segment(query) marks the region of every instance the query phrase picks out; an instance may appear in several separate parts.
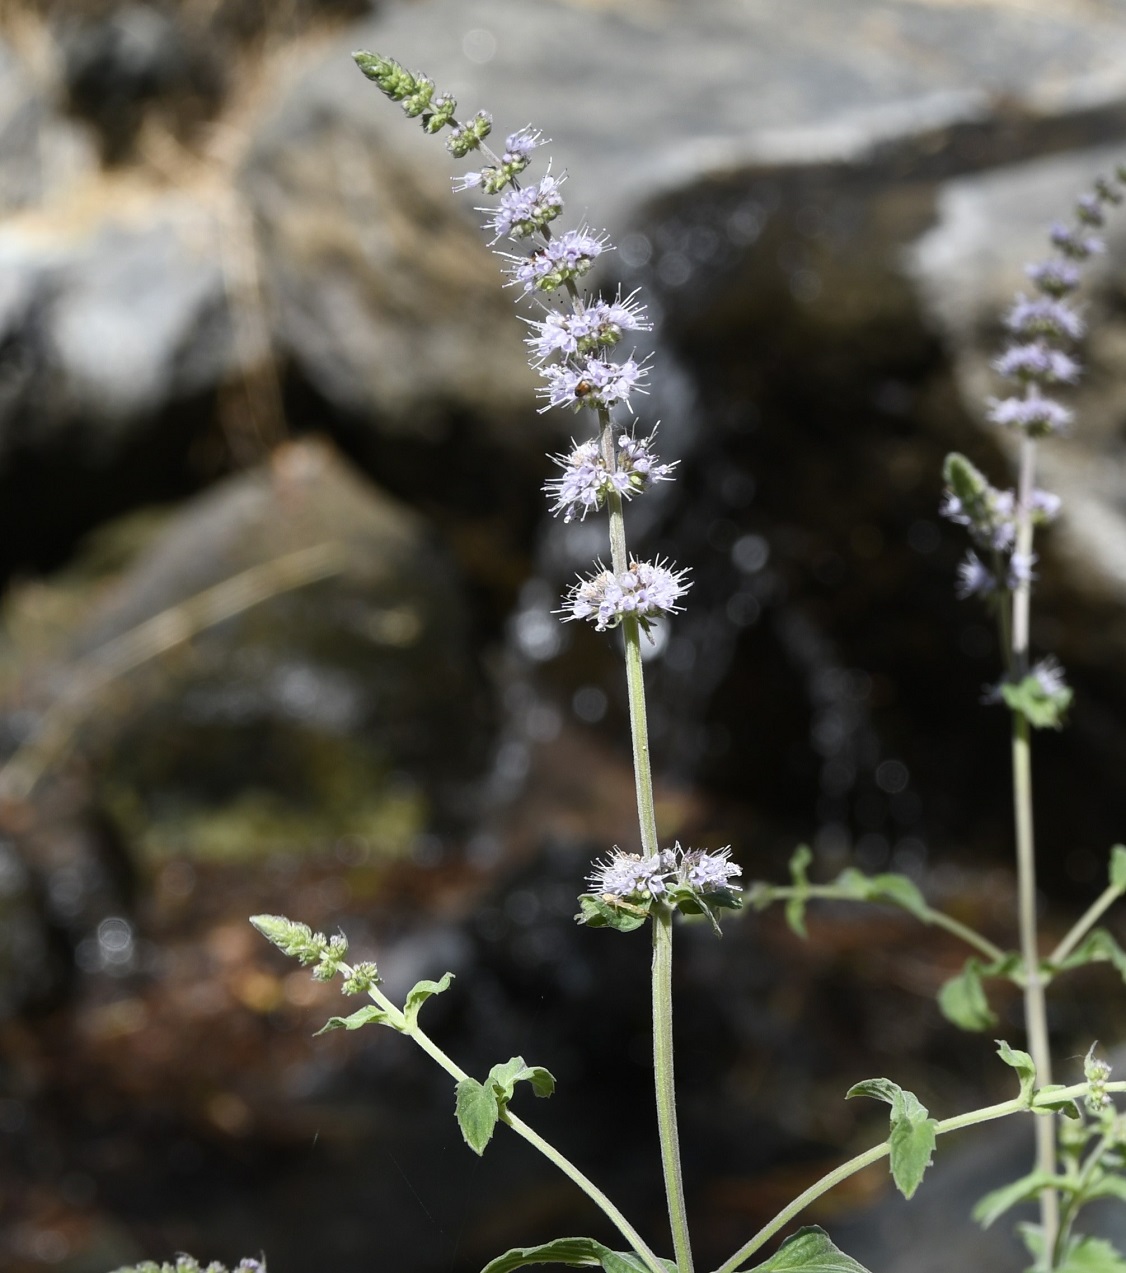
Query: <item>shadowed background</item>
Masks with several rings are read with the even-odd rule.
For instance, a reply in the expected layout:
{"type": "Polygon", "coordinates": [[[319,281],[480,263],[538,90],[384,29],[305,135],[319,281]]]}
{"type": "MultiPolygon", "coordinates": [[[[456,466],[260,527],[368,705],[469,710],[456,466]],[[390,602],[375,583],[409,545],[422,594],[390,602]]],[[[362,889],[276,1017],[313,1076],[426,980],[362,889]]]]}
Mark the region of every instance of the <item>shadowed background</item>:
{"type": "MultiPolygon", "coordinates": [[[[688,610],[654,645],[647,665],[661,835],[732,851],[748,878],[782,879],[794,846],[811,843],[819,877],[850,865],[907,872],[934,902],[1012,944],[1007,718],[979,702],[998,665],[988,616],[952,594],[961,532],[937,519],[942,456],[957,447],[1006,485],[1010,442],[983,422],[1002,310],[1077,192],[1126,156],[1126,4],[1119,0],[482,0],[94,3],[7,0],[0,30],[0,749],[0,1267],[90,1273],[183,1250],[229,1262],[264,1251],[274,1273],[393,1267],[405,1273],[469,1273],[501,1250],[576,1231],[611,1237],[571,1188],[502,1137],[480,1162],[459,1143],[448,1080],[388,1030],[309,1038],[342,1001],[267,949],[245,916],[271,910],[346,933],[400,996],[418,977],[459,976],[426,1011],[430,1030],[474,1074],[518,1052],[560,1079],[553,1101],[518,1107],[610,1190],[660,1250],[665,1244],[651,1105],[645,939],[575,929],[575,900],[591,858],[636,841],[621,665],[615,639],[555,622],[560,591],[604,549],[602,523],[552,524],[539,489],[582,418],[539,414],[517,314],[448,155],[355,72],[349,50],[372,47],[424,72],[506,133],[531,121],[548,135],[571,219],[610,229],[602,286],[642,287],[654,321],[652,387],[640,414],[680,478],[628,507],[631,545],[693,568],[688,610]]],[[[700,1260],[715,1264],[832,1163],[883,1136],[886,1113],[841,1099],[853,1081],[887,1072],[942,1117],[1010,1092],[990,1039],[958,1034],[932,998],[964,952],[897,913],[823,908],[802,944],[774,913],[729,919],[724,940],[683,928],[677,994],[682,1136],[700,1260]]],[[[1036,741],[1044,929],[1057,937],[1103,885],[1107,852],[1126,826],[1126,469],[1126,229],[1112,221],[1108,252],[1088,270],[1086,365],[1074,435],[1043,447],[1043,484],[1063,495],[1065,515],[1042,544],[1033,644],[1059,653],[1078,695],[1068,731],[1036,741]]],[[[982,1236],[965,1217],[978,1193],[1023,1172],[1028,1149],[1019,1127],[949,1145],[909,1209],[879,1166],[829,1197],[813,1217],[876,1273],[1021,1266],[1002,1226],[982,1236]]],[[[1078,976],[1053,1008],[1060,1058],[1120,1042],[1119,978],[1105,967],[1078,976]]],[[[998,995],[999,1033],[1020,1045],[1020,1004],[998,995]]]]}

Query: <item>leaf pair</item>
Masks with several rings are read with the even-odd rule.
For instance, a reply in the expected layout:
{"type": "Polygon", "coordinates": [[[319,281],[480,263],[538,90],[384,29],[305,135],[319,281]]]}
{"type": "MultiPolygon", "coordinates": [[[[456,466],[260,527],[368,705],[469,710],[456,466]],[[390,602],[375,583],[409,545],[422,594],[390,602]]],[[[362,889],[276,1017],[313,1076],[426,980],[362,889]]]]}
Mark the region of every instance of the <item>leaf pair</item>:
{"type": "Polygon", "coordinates": [[[455,1113],[465,1141],[478,1155],[482,1154],[513,1094],[516,1083],[526,1081],[530,1083],[537,1097],[548,1097],[554,1092],[555,1078],[543,1067],[527,1066],[522,1057],[517,1056],[504,1063],[493,1066],[485,1082],[481,1083],[471,1077],[463,1079],[457,1083],[455,1113]]]}
{"type": "MultiPolygon", "coordinates": [[[[648,1265],[635,1253],[614,1252],[597,1241],[587,1238],[563,1238],[535,1247],[512,1249],[488,1264],[482,1273],[507,1273],[534,1264],[558,1264],[583,1267],[600,1267],[607,1273],[647,1273],[648,1265]]],[[[838,1249],[823,1229],[812,1226],[803,1228],[786,1240],[774,1255],[747,1273],[867,1273],[863,1266],[838,1249]]],[[[676,1266],[663,1258],[660,1262],[667,1273],[677,1273],[676,1266]]]]}
{"type": "Polygon", "coordinates": [[[416,983],[408,993],[400,1019],[400,1015],[375,1004],[368,1004],[346,1017],[331,1017],[317,1034],[319,1035],[335,1029],[355,1030],[372,1023],[385,1025],[405,1034],[416,1026],[419,1010],[427,999],[448,989],[455,975],[447,971],[438,982],[423,980],[416,983]]]}

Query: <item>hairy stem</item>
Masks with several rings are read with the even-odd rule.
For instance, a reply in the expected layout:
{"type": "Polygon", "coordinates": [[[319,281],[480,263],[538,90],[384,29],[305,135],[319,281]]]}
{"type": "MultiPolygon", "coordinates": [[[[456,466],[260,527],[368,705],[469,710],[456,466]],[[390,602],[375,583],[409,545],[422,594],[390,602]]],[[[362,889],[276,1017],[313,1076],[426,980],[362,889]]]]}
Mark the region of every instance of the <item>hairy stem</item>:
{"type": "MultiPolygon", "coordinates": [[[[1051,1058],[1045,995],[1045,981],[1041,968],[1036,911],[1036,872],[1032,792],[1030,724],[1023,713],[1014,711],[1012,737],[1013,792],[1017,866],[1020,939],[1024,970],[1024,1010],[1028,1045],[1041,1086],[1051,1082],[1051,1058]]],[[[1034,489],[1036,442],[1026,435],[1021,443],[1016,553],[1030,561],[1033,543],[1031,504],[1034,489]]],[[[1018,582],[1013,594],[1011,674],[1019,679],[1028,673],[1031,584],[1027,577],[1018,582]]],[[[1051,1268],[1059,1224],[1059,1197],[1056,1190],[1048,1187],[1040,1194],[1040,1212],[1046,1267],[1051,1268]]],[[[1041,1119],[1036,1124],[1036,1167],[1050,1176],[1056,1173],[1056,1131],[1053,1119],[1041,1119]]]]}
{"type": "MultiPolygon", "coordinates": [[[[653,931],[652,996],[655,1091],[663,1175],[676,1263],[679,1273],[692,1273],[693,1265],[684,1193],[675,1096],[672,985],[672,914],[668,907],[654,903],[651,912],[653,931]]],[[[626,615],[622,622],[637,804],[641,846],[646,857],[659,852],[655,814],[641,648],[641,629],[635,615],[626,615]]],[[[612,569],[619,575],[629,568],[622,497],[614,490],[607,498],[612,569]]],[[[611,472],[617,467],[617,455],[609,412],[601,411],[599,445],[604,463],[611,472]]]]}
{"type": "MultiPolygon", "coordinates": [[[[519,1117],[506,1110],[499,1120],[535,1148],[584,1192],[606,1216],[630,1246],[642,1259],[651,1273],[666,1273],[659,1259],[611,1200],[574,1164],[519,1117]]],[[[394,1028],[407,1035],[443,1069],[458,1082],[470,1077],[416,1024],[408,1024],[401,1010],[376,986],[369,991],[370,998],[387,1013],[394,1028]]],[[[348,970],[342,964],[342,969],[348,976],[348,970]]]]}

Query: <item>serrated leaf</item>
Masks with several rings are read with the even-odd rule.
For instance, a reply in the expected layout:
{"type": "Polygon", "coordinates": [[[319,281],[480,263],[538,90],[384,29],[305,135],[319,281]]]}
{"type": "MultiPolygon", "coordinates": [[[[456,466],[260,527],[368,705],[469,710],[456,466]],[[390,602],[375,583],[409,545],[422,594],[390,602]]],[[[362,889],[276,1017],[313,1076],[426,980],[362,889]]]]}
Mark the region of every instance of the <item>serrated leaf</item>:
{"type": "Polygon", "coordinates": [[[392,1020],[387,1012],[373,1004],[368,1004],[346,1017],[331,1017],[314,1037],[318,1036],[335,1029],[355,1030],[372,1023],[390,1025],[394,1028],[398,1028],[392,1020]]]}
{"type": "Polygon", "coordinates": [[[937,1123],[914,1094],[884,1077],[862,1081],[851,1088],[845,1097],[865,1096],[884,1101],[891,1105],[889,1143],[891,1172],[897,1187],[906,1198],[912,1197],[932,1160],[937,1134],[937,1123]]]}
{"type": "Polygon", "coordinates": [[[579,896],[580,914],[575,918],[581,923],[593,928],[607,927],[623,932],[631,932],[642,926],[648,918],[648,908],[620,902],[614,903],[607,902],[603,897],[591,893],[579,896]]]}
{"type": "Polygon", "coordinates": [[[801,1229],[786,1241],[770,1259],[747,1273],[869,1273],[863,1266],[836,1247],[824,1230],[816,1226],[810,1226],[801,1229]]]}
{"type": "Polygon", "coordinates": [[[972,1216],[983,1228],[987,1228],[1014,1206],[1027,1201],[1035,1200],[1043,1189],[1058,1183],[1058,1178],[1052,1174],[1037,1171],[990,1192],[979,1200],[972,1210],[972,1216]]]}
{"type": "Polygon", "coordinates": [[[1126,1261],[1118,1251],[1107,1240],[1083,1236],[1067,1253],[1062,1263],[1056,1266],[1056,1273],[1126,1273],[1126,1261]]]}
{"type": "Polygon", "coordinates": [[[1032,673],[1016,684],[1006,683],[1000,686],[1001,696],[1010,709],[1022,715],[1033,728],[1062,728],[1064,718],[1073,698],[1073,690],[1065,686],[1053,691],[1047,691],[1039,679],[1032,673]]]}
{"type": "Polygon", "coordinates": [[[437,983],[431,980],[421,980],[414,985],[407,995],[403,1011],[408,1029],[416,1024],[420,1008],[427,999],[448,989],[454,977],[453,973],[447,971],[437,983]]]}
{"type": "Polygon", "coordinates": [[[558,1239],[536,1246],[511,1249],[487,1264],[481,1273],[510,1273],[514,1270],[534,1264],[560,1264],[572,1266],[600,1266],[604,1257],[612,1252],[603,1244],[592,1239],[571,1237],[558,1239]]]}
{"type": "Polygon", "coordinates": [[[808,846],[800,845],[792,855],[789,864],[795,895],[787,899],[785,907],[785,916],[787,923],[794,933],[805,940],[807,935],[804,919],[809,887],[808,868],[813,859],[812,853],[808,846]]]}
{"type": "Polygon", "coordinates": [[[1005,1040],[997,1040],[997,1052],[1000,1058],[1017,1071],[1020,1084],[1020,1098],[1029,1101],[1035,1087],[1036,1077],[1036,1067],[1029,1053],[1012,1048],[1005,1040]]]}
{"type": "Polygon", "coordinates": [[[1126,846],[1117,844],[1112,847],[1108,873],[1110,884],[1126,893],[1126,846]]]}
{"type": "Polygon", "coordinates": [[[893,1125],[889,1138],[891,1172],[896,1185],[905,1198],[910,1199],[916,1191],[928,1167],[932,1163],[937,1134],[937,1120],[925,1117],[927,1110],[923,1109],[924,1117],[919,1119],[904,1118],[893,1125]]]}
{"type": "Polygon", "coordinates": [[[493,1066],[489,1074],[488,1081],[501,1105],[505,1105],[511,1100],[516,1082],[529,1081],[537,1097],[549,1097],[555,1090],[555,1079],[545,1068],[536,1066],[528,1067],[522,1057],[517,1056],[504,1063],[493,1066]]]}
{"type": "Polygon", "coordinates": [[[970,958],[961,973],[943,984],[938,993],[938,1004],[944,1016],[960,1028],[970,1031],[983,1031],[997,1025],[997,1018],[990,1007],[982,982],[982,965],[980,961],[970,958]]]}
{"type": "Polygon", "coordinates": [[[456,1117],[466,1142],[478,1155],[482,1155],[485,1147],[491,1138],[499,1116],[496,1096],[492,1089],[471,1078],[467,1078],[458,1082],[456,1089],[456,1117]]]}

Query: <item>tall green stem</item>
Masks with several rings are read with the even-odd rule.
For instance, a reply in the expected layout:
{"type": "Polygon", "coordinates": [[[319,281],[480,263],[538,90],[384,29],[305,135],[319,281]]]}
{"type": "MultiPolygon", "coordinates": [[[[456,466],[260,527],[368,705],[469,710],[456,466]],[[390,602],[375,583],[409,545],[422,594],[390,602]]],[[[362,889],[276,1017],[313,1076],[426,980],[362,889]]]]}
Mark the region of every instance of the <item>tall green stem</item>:
{"type": "MultiPolygon", "coordinates": [[[[1030,724],[1022,712],[1013,712],[1012,737],[1013,787],[1020,937],[1024,971],[1024,1004],[1027,1039],[1040,1086],[1051,1082],[1051,1058],[1045,998],[1045,980],[1041,970],[1036,911],[1036,873],[1032,791],[1030,724]]],[[[1016,553],[1030,563],[1033,543],[1031,504],[1034,487],[1036,443],[1025,435],[1021,445],[1016,553]]],[[[1012,675],[1019,679],[1028,673],[1031,585],[1027,572],[1014,590],[1012,612],[1012,675]]],[[[1048,1188],[1039,1195],[1045,1266],[1051,1269],[1059,1223],[1059,1196],[1055,1189],[1048,1188]]],[[[1056,1132],[1054,1119],[1042,1118],[1036,1124],[1036,1164],[1039,1171],[1053,1176],[1056,1171],[1056,1132]]]]}
{"type": "MultiPolygon", "coordinates": [[[[652,989],[655,1091],[663,1176],[677,1273],[694,1273],[683,1184],[675,1096],[672,987],[672,913],[666,905],[654,904],[651,910],[653,933],[652,989]]],[[[633,615],[626,615],[621,625],[624,639],[628,697],[640,837],[643,852],[647,857],[659,853],[650,759],[639,621],[633,615]]],[[[612,569],[618,575],[629,568],[622,498],[617,492],[611,492],[607,500],[612,569]]],[[[599,452],[610,472],[617,467],[617,454],[609,412],[600,412],[599,452]]]]}

